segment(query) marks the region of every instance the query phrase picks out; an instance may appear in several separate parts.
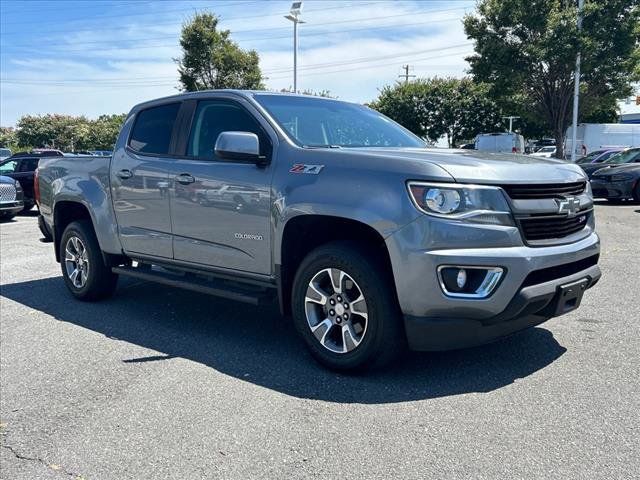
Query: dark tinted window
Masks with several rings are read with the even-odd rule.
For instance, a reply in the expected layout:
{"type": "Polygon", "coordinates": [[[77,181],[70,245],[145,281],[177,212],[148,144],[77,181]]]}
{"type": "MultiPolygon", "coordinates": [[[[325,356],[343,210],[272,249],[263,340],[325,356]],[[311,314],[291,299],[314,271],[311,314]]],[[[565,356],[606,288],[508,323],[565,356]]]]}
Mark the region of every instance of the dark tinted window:
{"type": "Polygon", "coordinates": [[[173,127],[180,107],[180,103],[175,103],[149,108],[138,113],[132,132],[129,143],[130,148],[143,153],[168,154],[173,127]]]}
{"type": "Polygon", "coordinates": [[[27,158],[19,160],[16,168],[16,172],[34,172],[38,165],[38,158],[27,158]]]}
{"type": "Polygon", "coordinates": [[[270,142],[266,134],[260,126],[256,119],[243,108],[232,102],[217,100],[199,102],[193,119],[187,154],[196,157],[210,159],[214,159],[214,147],[220,133],[227,131],[238,131],[255,133],[259,137],[260,154],[268,157],[270,150],[270,142]]]}

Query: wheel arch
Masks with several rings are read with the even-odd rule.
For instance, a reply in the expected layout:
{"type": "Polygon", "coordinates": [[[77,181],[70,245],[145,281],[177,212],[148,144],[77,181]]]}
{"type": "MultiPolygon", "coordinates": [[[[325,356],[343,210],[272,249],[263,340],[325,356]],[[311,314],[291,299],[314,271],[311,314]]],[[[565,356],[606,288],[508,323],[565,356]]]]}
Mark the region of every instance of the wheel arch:
{"type": "Polygon", "coordinates": [[[371,226],[363,222],[345,217],[322,214],[306,214],[291,217],[283,227],[279,245],[279,258],[276,258],[275,268],[278,281],[278,293],[280,308],[283,315],[289,315],[291,311],[291,294],[294,278],[301,263],[308,253],[320,246],[334,241],[350,241],[375,255],[392,276],[391,259],[384,238],[381,233],[371,226]]]}

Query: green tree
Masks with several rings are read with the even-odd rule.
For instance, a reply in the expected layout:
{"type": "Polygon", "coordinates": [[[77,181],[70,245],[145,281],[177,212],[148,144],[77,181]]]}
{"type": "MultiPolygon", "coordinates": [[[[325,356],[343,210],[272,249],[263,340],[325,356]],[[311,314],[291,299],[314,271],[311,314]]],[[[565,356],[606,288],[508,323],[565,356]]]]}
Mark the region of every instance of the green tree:
{"type": "Polygon", "coordinates": [[[112,149],[125,118],[127,114],[111,115],[103,115],[94,120],[90,120],[83,116],[74,116],[50,114],[34,116],[28,115],[19,119],[14,135],[16,144],[22,149],[27,149],[35,147],[52,147],[67,151],[102,149],[112,149]]]}
{"type": "Polygon", "coordinates": [[[127,114],[102,115],[95,120],[90,122],[90,131],[88,137],[88,141],[90,145],[89,149],[104,150],[111,150],[113,149],[120,130],[126,118],[127,114]]]}
{"type": "Polygon", "coordinates": [[[398,122],[419,136],[433,142],[446,134],[449,146],[454,147],[462,140],[472,140],[478,133],[494,131],[500,128],[500,113],[498,107],[488,96],[487,86],[476,84],[468,78],[459,79],[451,78],[434,78],[432,79],[421,79],[411,82],[384,87],[379,96],[370,106],[398,122]]]}
{"type": "Polygon", "coordinates": [[[615,99],[628,96],[631,92],[631,84],[640,77],[640,8],[637,0],[587,0],[584,5],[582,31],[577,28],[577,2],[568,0],[480,0],[476,13],[465,17],[464,26],[467,36],[475,41],[475,54],[467,58],[471,66],[471,73],[476,80],[490,85],[490,94],[504,106],[511,106],[509,113],[521,114],[525,124],[538,130],[550,132],[555,138],[558,158],[563,156],[563,139],[571,118],[575,61],[577,52],[582,51],[580,120],[593,119],[611,119],[615,110],[615,99]]]}
{"type": "Polygon", "coordinates": [[[13,150],[17,148],[16,130],[12,127],[0,127],[0,147],[5,148],[9,148],[13,150]]]}
{"type": "Polygon", "coordinates": [[[209,89],[233,88],[240,89],[263,89],[262,76],[259,66],[259,57],[255,50],[245,51],[229,38],[230,30],[217,30],[218,19],[215,15],[208,13],[197,14],[187,23],[183,26],[180,41],[180,45],[182,49],[182,57],[176,60],[183,91],[195,91],[209,89]]]}

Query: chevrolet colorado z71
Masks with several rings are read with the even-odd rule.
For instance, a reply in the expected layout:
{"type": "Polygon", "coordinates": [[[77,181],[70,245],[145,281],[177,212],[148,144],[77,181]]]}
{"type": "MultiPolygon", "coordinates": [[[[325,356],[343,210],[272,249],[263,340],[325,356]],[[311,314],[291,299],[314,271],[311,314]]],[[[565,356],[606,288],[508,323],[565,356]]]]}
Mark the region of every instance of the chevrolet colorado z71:
{"type": "Polygon", "coordinates": [[[588,181],[579,166],[555,160],[463,150],[427,149],[423,141],[383,115],[363,106],[330,99],[296,95],[240,91],[206,91],[169,97],[134,106],[123,125],[112,157],[50,158],[41,161],[37,177],[40,211],[53,236],[56,256],[69,291],[80,300],[96,300],[113,294],[119,274],[258,304],[277,298],[283,314],[289,316],[314,357],[329,368],[347,370],[383,364],[407,347],[418,350],[443,350],[486,343],[578,308],[584,292],[599,280],[599,239],[594,230],[593,202],[588,181]]]}

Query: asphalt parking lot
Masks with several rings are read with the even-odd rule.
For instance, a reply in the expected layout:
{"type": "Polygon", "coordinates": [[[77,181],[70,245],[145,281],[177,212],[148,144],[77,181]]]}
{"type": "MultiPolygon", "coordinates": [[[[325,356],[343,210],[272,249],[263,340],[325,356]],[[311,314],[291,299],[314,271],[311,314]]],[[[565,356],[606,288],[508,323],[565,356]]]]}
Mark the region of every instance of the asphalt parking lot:
{"type": "Polygon", "coordinates": [[[598,230],[602,238],[602,281],[585,295],[581,309],[498,343],[463,351],[433,354],[411,354],[390,369],[360,377],[334,374],[316,365],[275,309],[267,310],[147,283],[122,280],[114,298],[96,305],[74,301],[66,291],[50,244],[41,242],[34,214],[1,224],[0,389],[1,478],[7,480],[53,478],[111,479],[274,478],[638,478],[640,459],[640,205],[597,205],[598,230]]]}

